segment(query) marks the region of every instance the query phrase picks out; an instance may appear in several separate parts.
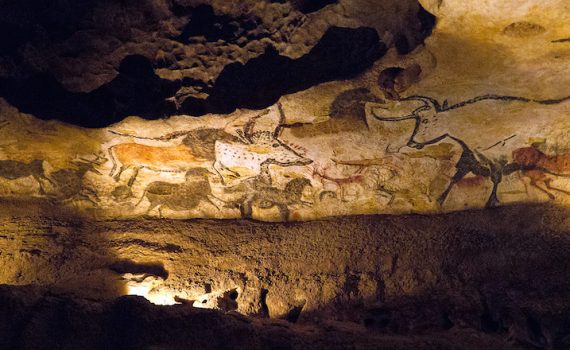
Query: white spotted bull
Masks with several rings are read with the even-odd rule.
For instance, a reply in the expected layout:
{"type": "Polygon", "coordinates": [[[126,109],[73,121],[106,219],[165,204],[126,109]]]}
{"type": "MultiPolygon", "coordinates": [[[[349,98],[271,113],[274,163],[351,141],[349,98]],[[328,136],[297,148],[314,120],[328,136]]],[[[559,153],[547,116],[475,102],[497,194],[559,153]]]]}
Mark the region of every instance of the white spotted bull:
{"type": "Polygon", "coordinates": [[[273,131],[265,130],[253,131],[255,124],[259,122],[257,120],[268,113],[265,113],[252,119],[246,124],[242,133],[240,133],[241,142],[232,142],[216,141],[215,146],[215,159],[214,167],[224,183],[222,171],[227,170],[237,175],[239,174],[239,169],[246,169],[256,175],[260,173],[262,164],[272,163],[281,166],[299,166],[311,164],[312,160],[304,157],[298,153],[279,139],[282,128],[281,124],[284,118],[283,111],[280,104],[278,105],[280,117],[275,126],[273,131]]]}

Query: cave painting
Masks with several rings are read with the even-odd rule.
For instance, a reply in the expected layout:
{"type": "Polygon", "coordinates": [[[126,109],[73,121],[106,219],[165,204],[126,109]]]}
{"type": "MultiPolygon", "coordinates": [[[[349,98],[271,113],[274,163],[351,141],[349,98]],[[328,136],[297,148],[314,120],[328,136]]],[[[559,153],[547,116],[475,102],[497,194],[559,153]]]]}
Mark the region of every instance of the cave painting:
{"type": "Polygon", "coordinates": [[[527,194],[529,185],[546,194],[551,200],[555,199],[554,192],[570,195],[570,191],[555,187],[552,183],[556,177],[570,177],[570,153],[566,153],[557,155],[547,155],[535,147],[523,147],[513,151],[513,159],[514,163],[519,165],[520,175],[529,179],[530,183],[527,185],[525,181],[525,190],[527,194]]]}
{"type": "MultiPolygon", "coordinates": [[[[440,205],[444,203],[455,185],[461,181],[470,173],[478,177],[490,178],[492,185],[492,189],[485,205],[489,207],[498,205],[497,188],[503,177],[521,170],[527,174],[531,171],[547,171],[547,169],[540,170],[540,162],[521,164],[516,156],[510,163],[508,151],[518,146],[533,135],[529,135],[528,120],[520,117],[520,109],[508,110],[504,105],[533,104],[541,108],[566,102],[570,97],[566,97],[558,99],[538,100],[514,96],[484,95],[449,106],[446,100],[442,105],[435,99],[424,96],[414,96],[387,103],[370,103],[366,105],[366,116],[386,122],[398,122],[413,121],[414,125],[406,146],[419,149],[448,139],[458,144],[461,148],[461,154],[455,166],[456,171],[447,187],[437,200],[440,205]],[[502,108],[495,108],[495,112],[492,116],[478,115],[482,119],[474,133],[469,127],[470,120],[457,111],[478,104],[498,104],[502,108]]],[[[566,116],[559,113],[540,113],[550,118],[544,118],[536,125],[539,129],[543,126],[562,125],[566,116]]],[[[536,179],[531,178],[531,184],[536,187],[536,179]]],[[[520,154],[520,149],[513,151],[514,155],[520,154]]],[[[550,180],[546,180],[546,187],[550,186],[550,180]]],[[[546,191],[552,200],[553,195],[546,191]]]]}
{"type": "Polygon", "coordinates": [[[72,168],[57,169],[52,171],[47,175],[45,169],[46,160],[35,159],[27,163],[15,160],[0,160],[0,178],[8,180],[16,180],[28,177],[33,178],[37,183],[39,187],[38,194],[52,203],[67,203],[78,200],[87,201],[94,205],[98,204],[99,198],[95,189],[88,184],[84,183],[84,177],[87,172],[92,172],[96,174],[101,174],[96,168],[104,163],[106,159],[100,155],[95,155],[95,159],[80,158],[71,160],[72,168]]]}
{"type": "Polygon", "coordinates": [[[195,209],[202,203],[208,203],[220,211],[220,206],[238,209],[242,217],[251,218],[254,206],[263,209],[278,208],[280,220],[289,220],[289,206],[301,203],[302,192],[311,182],[307,179],[292,179],[282,190],[271,186],[270,165],[281,167],[304,166],[313,163],[310,159],[303,157],[279,138],[284,118],[282,107],[278,103],[277,108],[278,113],[271,116],[268,109],[247,120],[234,136],[224,131],[208,128],[173,133],[153,138],[148,138],[111,131],[117,135],[157,141],[168,141],[184,135],[182,144],[171,146],[153,146],[131,142],[115,144],[107,149],[112,163],[110,175],[117,183],[121,180],[121,174],[132,168],[132,173],[126,185],[116,187],[113,193],[115,200],[127,199],[133,196],[131,189],[141,169],[145,169],[158,173],[176,173],[185,172],[185,180],[182,184],[162,181],[153,181],[145,188],[136,208],[146,199],[149,203],[146,214],[157,208],[159,217],[163,216],[163,207],[175,211],[186,211],[195,209]],[[213,195],[211,182],[217,184],[221,189],[223,199],[213,195]]]}
{"type": "Polygon", "coordinates": [[[39,193],[44,194],[46,193],[43,182],[52,182],[48,177],[46,177],[43,165],[45,161],[36,159],[27,163],[14,160],[0,160],[0,177],[9,180],[14,180],[31,176],[34,178],[39,186],[39,193]]]}
{"type": "Polygon", "coordinates": [[[339,215],[385,213],[428,213],[498,205],[504,203],[553,200],[563,202],[570,199],[570,149],[563,148],[564,132],[556,134],[553,124],[570,130],[564,110],[551,108],[566,105],[568,98],[535,100],[516,96],[484,95],[453,104],[425,96],[395,97],[391,100],[376,98],[368,89],[358,88],[337,93],[345,100],[331,102],[330,117],[317,120],[300,120],[281,101],[262,111],[240,110],[229,116],[193,119],[186,117],[160,124],[155,130],[141,121],[127,121],[98,131],[64,127],[58,122],[50,122],[26,133],[18,134],[18,120],[0,120],[0,133],[7,135],[5,144],[0,145],[0,199],[30,196],[43,200],[49,206],[72,206],[78,209],[88,209],[95,215],[114,218],[144,216],[163,218],[243,218],[273,221],[307,220],[339,215]],[[35,139],[33,158],[18,158],[27,136],[35,139]],[[83,141],[66,146],[65,140],[81,136],[83,141]],[[529,115],[536,116],[531,127],[527,127],[529,115]]]}
{"type": "Polygon", "coordinates": [[[145,189],[141,198],[136,206],[140,205],[143,200],[147,199],[149,203],[147,210],[147,214],[151,212],[154,208],[158,208],[159,217],[162,217],[162,206],[177,211],[194,209],[203,202],[210,204],[219,210],[219,208],[213,200],[215,197],[212,193],[208,175],[212,175],[206,168],[194,168],[187,171],[185,175],[185,182],[181,183],[173,183],[158,181],[150,183],[145,189]]]}

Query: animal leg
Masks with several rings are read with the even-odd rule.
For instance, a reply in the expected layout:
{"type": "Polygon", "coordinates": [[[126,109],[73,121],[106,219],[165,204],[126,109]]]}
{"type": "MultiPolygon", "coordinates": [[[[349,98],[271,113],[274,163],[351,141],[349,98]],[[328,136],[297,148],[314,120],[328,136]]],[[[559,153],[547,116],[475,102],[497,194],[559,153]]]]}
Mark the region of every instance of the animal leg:
{"type": "Polygon", "coordinates": [[[443,205],[449,194],[454,185],[466,176],[469,172],[468,168],[463,167],[458,164],[456,167],[457,167],[455,175],[452,178],[450,183],[446,189],[439,197],[437,201],[440,206],[443,205]]]}
{"type": "Polygon", "coordinates": [[[493,181],[493,185],[491,194],[490,195],[486,204],[486,208],[489,208],[496,207],[499,203],[497,196],[497,190],[499,182],[493,181]]]}
{"type": "MultiPolygon", "coordinates": [[[[492,191],[490,195],[486,204],[486,207],[496,207],[499,203],[497,196],[497,192],[498,186],[502,180],[502,169],[496,168],[495,164],[491,164],[490,169],[490,178],[493,184],[492,191]]],[[[480,171],[477,175],[484,176],[480,171]]]]}
{"type": "Polygon", "coordinates": [[[525,188],[525,192],[528,198],[529,194],[528,185],[527,181],[525,181],[525,176],[524,176],[522,171],[520,172],[519,173],[519,178],[523,183],[525,188]]]}
{"type": "Polygon", "coordinates": [[[555,197],[553,194],[539,186],[537,181],[536,180],[531,178],[530,185],[536,188],[547,195],[551,201],[555,199],[555,197]]]}
{"type": "Polygon", "coordinates": [[[384,186],[380,186],[378,187],[380,188],[376,189],[376,193],[380,196],[386,198],[388,198],[388,201],[387,206],[390,206],[393,202],[396,196],[394,192],[393,191],[389,191],[384,188],[384,186]]]}
{"type": "MultiPolygon", "coordinates": [[[[152,210],[158,206],[160,206],[160,204],[158,204],[150,202],[150,206],[147,209],[145,215],[147,215],[148,216],[152,210]]],[[[145,196],[141,197],[144,198],[144,197],[145,196]]],[[[140,205],[140,202],[139,203],[140,205]]]]}
{"type": "Polygon", "coordinates": [[[205,196],[205,198],[207,201],[208,202],[211,204],[219,211],[221,209],[207,196],[205,196]]]}
{"type": "Polygon", "coordinates": [[[42,174],[38,176],[37,180],[39,183],[40,179],[43,180],[47,181],[49,183],[53,186],[57,185],[51,180],[51,179],[46,176],[42,174]]]}
{"type": "Polygon", "coordinates": [[[553,190],[556,191],[563,193],[567,195],[570,195],[570,191],[568,191],[555,187],[551,185],[552,179],[548,179],[544,181],[544,183],[547,189],[553,190]]]}
{"type": "Polygon", "coordinates": [[[348,202],[348,200],[346,200],[346,191],[344,186],[340,185],[339,184],[340,197],[342,202],[348,202]]]}
{"type": "Polygon", "coordinates": [[[226,185],[225,180],[222,174],[221,173],[221,169],[217,169],[220,167],[222,167],[222,165],[219,161],[215,161],[213,165],[213,168],[214,170],[220,178],[221,182],[222,185],[226,185]]]}
{"type": "Polygon", "coordinates": [[[138,173],[140,169],[140,167],[136,167],[131,177],[128,182],[127,186],[130,187],[132,186],[138,175],[138,173]]]}
{"type": "Polygon", "coordinates": [[[240,211],[243,219],[244,218],[252,218],[253,209],[251,200],[245,200],[240,206],[240,211]]]}
{"type": "Polygon", "coordinates": [[[289,215],[290,213],[288,207],[284,204],[279,203],[277,206],[279,210],[280,216],[282,221],[289,221],[289,215]]]}
{"type": "Polygon", "coordinates": [[[83,190],[89,194],[95,196],[98,200],[98,197],[97,192],[93,189],[88,187],[84,187],[84,189],[83,190]]]}
{"type": "Polygon", "coordinates": [[[98,206],[98,203],[93,200],[88,196],[84,194],[80,193],[76,195],[78,199],[82,199],[91,203],[94,205],[98,206]]]}
{"type": "Polygon", "coordinates": [[[118,173],[113,176],[113,179],[117,182],[119,181],[122,174],[128,167],[126,166],[121,166],[118,172],[118,173]]]}
{"type": "Polygon", "coordinates": [[[111,147],[108,149],[109,157],[113,165],[111,170],[109,174],[110,177],[113,177],[113,175],[115,172],[117,168],[117,162],[113,154],[113,147],[111,147]]]}
{"type": "Polygon", "coordinates": [[[42,180],[44,179],[48,180],[52,185],[54,183],[46,177],[41,175],[35,175],[34,173],[33,177],[37,182],[39,186],[39,194],[43,195],[47,194],[46,193],[42,180]]]}
{"type": "Polygon", "coordinates": [[[41,195],[45,195],[46,193],[46,192],[41,182],[39,181],[38,180],[39,188],[39,194],[41,195]]]}
{"type": "Polygon", "coordinates": [[[92,195],[96,202],[100,202],[101,201],[101,197],[100,199],[99,196],[94,190],[90,188],[89,190],[89,194],[92,195]]]}

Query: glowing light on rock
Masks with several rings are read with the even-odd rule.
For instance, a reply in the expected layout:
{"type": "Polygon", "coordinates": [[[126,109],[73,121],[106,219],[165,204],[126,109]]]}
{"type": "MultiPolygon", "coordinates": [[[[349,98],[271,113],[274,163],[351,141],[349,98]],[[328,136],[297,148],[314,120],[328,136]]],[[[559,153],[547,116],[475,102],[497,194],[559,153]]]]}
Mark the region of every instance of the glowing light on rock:
{"type": "Polygon", "coordinates": [[[127,273],[122,276],[128,281],[126,287],[127,291],[127,295],[135,295],[144,297],[152,303],[158,305],[172,305],[177,304],[175,291],[161,285],[165,281],[161,278],[153,276],[139,275],[127,273]]]}

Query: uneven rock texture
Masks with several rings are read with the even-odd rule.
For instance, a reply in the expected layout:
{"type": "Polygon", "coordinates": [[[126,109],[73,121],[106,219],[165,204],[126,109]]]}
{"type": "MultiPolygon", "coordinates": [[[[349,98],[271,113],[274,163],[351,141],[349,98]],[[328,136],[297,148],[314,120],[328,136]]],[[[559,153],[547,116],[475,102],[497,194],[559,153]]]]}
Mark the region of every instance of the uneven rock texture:
{"type": "MultiPolygon", "coordinates": [[[[205,56],[219,63],[195,67],[212,78],[203,79],[192,73],[177,75],[178,65],[160,67],[152,55],[132,49],[117,62],[119,74],[94,89],[73,89],[65,87],[63,75],[55,78],[42,74],[17,74],[18,69],[10,70],[0,87],[0,197],[19,198],[39,197],[62,207],[80,208],[97,218],[132,218],[146,215],[173,218],[252,218],[267,221],[301,221],[344,215],[370,214],[437,213],[510,204],[550,202],[566,206],[570,198],[568,124],[570,106],[567,26],[552,9],[560,3],[553,1],[542,11],[530,0],[509,15],[504,12],[515,7],[510,1],[498,6],[486,1],[476,13],[469,12],[474,2],[424,1],[425,7],[442,17],[429,37],[435,20],[418,3],[382,1],[337,2],[318,5],[301,2],[244,2],[241,6],[224,4],[170,3],[107,9],[108,3],[84,7],[85,18],[74,25],[104,25],[89,16],[100,7],[112,18],[113,11],[135,16],[137,11],[163,9],[163,17],[153,25],[143,21],[140,25],[148,30],[141,40],[170,22],[177,34],[166,39],[156,33],[156,42],[171,41],[187,49],[206,44],[205,56]],[[307,30],[321,21],[327,22],[317,32],[286,41],[281,36],[291,23],[269,30],[269,37],[258,38],[260,26],[279,25],[264,18],[276,15],[278,9],[306,19],[307,30]],[[241,42],[264,45],[259,54],[224,57],[225,49],[241,42]],[[59,121],[91,126],[110,126],[99,129],[77,128],[59,121]],[[183,90],[196,83],[201,86],[200,92],[183,90]],[[36,117],[58,121],[38,121],[36,117]]],[[[30,43],[15,44],[4,57],[15,58],[30,43]]],[[[9,6],[13,13],[25,13],[32,3],[9,6]]],[[[70,24],[72,33],[82,32],[70,24]]],[[[94,61],[81,57],[83,64],[94,61]]]]}
{"type": "Polygon", "coordinates": [[[47,6],[34,0],[6,2],[0,14],[1,47],[0,52],[0,94],[23,111],[46,119],[58,119],[90,127],[108,125],[133,114],[152,119],[178,114],[202,115],[208,112],[230,113],[237,107],[263,108],[275,102],[282,94],[300,90],[324,81],[352,76],[366,68],[384,54],[386,47],[397,45],[400,51],[408,52],[421,43],[433,26],[434,20],[416,1],[387,0],[315,1],[183,1],[158,0],[115,2],[111,1],[93,2],[60,1],[47,6]]]}
{"type": "MultiPolygon", "coordinates": [[[[570,333],[568,281],[570,244],[566,209],[546,206],[516,206],[487,211],[475,211],[435,216],[376,216],[350,217],[302,223],[275,224],[246,221],[202,221],[142,220],[98,221],[51,212],[38,203],[32,207],[37,216],[24,216],[16,203],[6,204],[2,208],[13,208],[2,220],[0,235],[2,281],[9,284],[46,286],[55,293],[98,300],[112,298],[126,293],[143,295],[156,303],[170,304],[176,301],[254,316],[282,319],[301,325],[328,325],[363,332],[361,338],[404,336],[421,349],[426,336],[436,343],[424,344],[426,348],[448,348],[444,339],[458,337],[463,349],[480,341],[493,340],[487,348],[536,347],[559,349],[567,348],[570,333]]],[[[378,348],[382,348],[383,341],[372,339],[378,348]]]]}
{"type": "Polygon", "coordinates": [[[570,349],[570,246],[568,208],[570,201],[570,50],[570,6],[563,0],[484,1],[466,0],[228,0],[60,1],[48,4],[29,0],[4,2],[0,8],[0,285],[0,339],[0,349],[187,348],[299,349],[342,348],[417,349],[570,349]]]}
{"type": "Polygon", "coordinates": [[[139,297],[123,297],[113,302],[97,302],[81,299],[73,299],[48,293],[44,291],[27,287],[19,288],[0,286],[0,301],[10,307],[0,310],[0,320],[10,322],[0,322],[0,349],[104,349],[257,349],[339,349],[348,348],[379,349],[455,349],[459,346],[463,349],[510,349],[496,337],[459,331],[433,335],[419,335],[412,338],[394,335],[373,334],[355,326],[333,323],[321,326],[296,326],[283,321],[274,321],[254,319],[233,313],[224,315],[213,310],[199,310],[186,305],[158,307],[139,297]],[[464,337],[472,338],[466,341],[464,337]]]}

